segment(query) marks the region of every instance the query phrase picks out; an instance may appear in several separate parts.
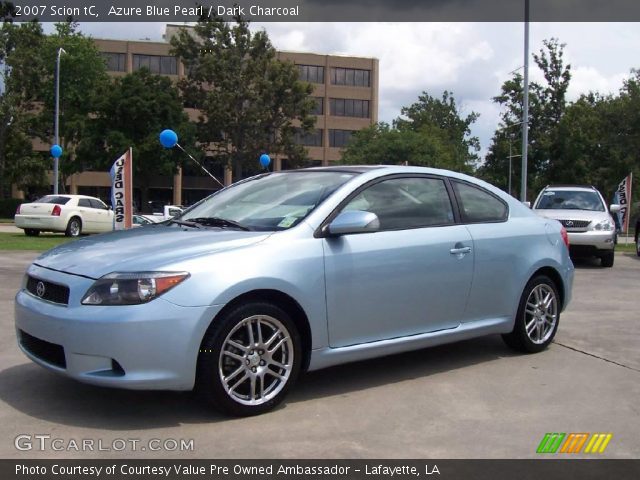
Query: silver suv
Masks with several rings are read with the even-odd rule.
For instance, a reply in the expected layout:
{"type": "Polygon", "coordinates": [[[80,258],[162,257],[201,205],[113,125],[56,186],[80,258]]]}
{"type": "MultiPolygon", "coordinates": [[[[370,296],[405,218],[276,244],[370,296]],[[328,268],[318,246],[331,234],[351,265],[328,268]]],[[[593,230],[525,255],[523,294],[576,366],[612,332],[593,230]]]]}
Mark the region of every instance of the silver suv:
{"type": "Polygon", "coordinates": [[[600,258],[603,267],[612,267],[614,263],[614,250],[617,239],[617,232],[615,222],[610,213],[617,213],[620,209],[620,205],[612,204],[607,210],[607,205],[599,191],[594,186],[562,185],[544,187],[538,196],[534,204],[533,209],[538,215],[560,221],[567,231],[569,238],[571,256],[595,256],[600,258]]]}

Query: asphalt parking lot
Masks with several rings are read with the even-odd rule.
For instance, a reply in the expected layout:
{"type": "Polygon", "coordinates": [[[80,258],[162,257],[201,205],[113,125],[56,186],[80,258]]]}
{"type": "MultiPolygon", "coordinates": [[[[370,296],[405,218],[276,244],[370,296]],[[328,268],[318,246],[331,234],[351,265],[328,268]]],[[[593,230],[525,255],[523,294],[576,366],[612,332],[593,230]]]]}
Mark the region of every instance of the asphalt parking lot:
{"type": "Polygon", "coordinates": [[[614,269],[602,269],[594,262],[578,262],[572,304],[563,315],[554,345],[538,355],[515,355],[495,336],[305,374],[280,409],[255,418],[229,419],[207,409],[189,393],[120,391],[84,385],[52,374],[27,360],[16,345],[13,322],[13,299],[25,268],[37,254],[26,252],[0,252],[0,268],[0,378],[0,458],[272,458],[532,458],[545,432],[606,432],[614,435],[602,458],[640,458],[640,259],[630,254],[617,254],[614,269]],[[79,441],[91,439],[109,448],[116,445],[115,440],[138,440],[138,449],[152,439],[193,439],[193,451],[174,452],[126,449],[122,451],[78,451],[68,448],[70,440],[79,441]],[[13,445],[16,436],[45,434],[62,440],[63,451],[40,450],[36,441],[32,450],[20,451],[13,445]]]}

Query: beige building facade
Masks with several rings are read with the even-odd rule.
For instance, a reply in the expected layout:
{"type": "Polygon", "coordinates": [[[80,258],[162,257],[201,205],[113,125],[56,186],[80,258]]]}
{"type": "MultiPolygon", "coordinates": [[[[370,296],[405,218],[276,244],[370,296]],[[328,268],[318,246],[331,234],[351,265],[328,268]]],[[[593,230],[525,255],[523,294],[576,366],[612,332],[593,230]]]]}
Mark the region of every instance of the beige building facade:
{"type": "MultiPolygon", "coordinates": [[[[316,128],[309,134],[300,136],[297,141],[306,147],[310,161],[307,166],[330,165],[341,160],[341,149],[346,145],[352,133],[376,123],[378,119],[379,60],[371,58],[279,51],[276,58],[294,63],[299,69],[300,79],[309,82],[314,88],[312,95],[316,101],[316,128]]],[[[154,73],[168,76],[176,81],[185,75],[184,65],[170,53],[170,39],[184,26],[167,24],[163,42],[93,39],[105,60],[109,74],[115,76],[124,75],[145,67],[154,73]]],[[[178,204],[191,204],[217,188],[215,182],[204,175],[200,177],[183,176],[180,171],[173,179],[158,176],[149,186],[159,202],[178,204]]],[[[83,172],[71,176],[68,182],[68,191],[105,197],[110,187],[109,172],[83,172]]],[[[273,170],[289,169],[286,158],[275,157],[273,161],[273,170]]],[[[198,111],[186,108],[189,117],[194,120],[198,118],[198,111]]],[[[231,172],[224,172],[224,183],[228,185],[231,181],[231,172]]],[[[48,145],[36,145],[38,149],[48,150],[48,145]]]]}

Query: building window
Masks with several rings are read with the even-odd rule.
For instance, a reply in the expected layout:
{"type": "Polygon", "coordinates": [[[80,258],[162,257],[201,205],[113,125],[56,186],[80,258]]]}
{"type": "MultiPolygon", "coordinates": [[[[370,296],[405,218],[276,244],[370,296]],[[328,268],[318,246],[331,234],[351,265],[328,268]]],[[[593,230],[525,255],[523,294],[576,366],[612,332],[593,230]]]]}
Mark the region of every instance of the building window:
{"type": "Polygon", "coordinates": [[[368,70],[352,69],[336,67],[331,69],[331,83],[335,85],[340,85],[364,87],[370,87],[370,71],[368,70]]]}
{"type": "Polygon", "coordinates": [[[323,100],[325,100],[321,97],[312,97],[315,102],[315,103],[314,107],[310,113],[316,115],[323,115],[324,111],[324,105],[323,100]]]}
{"type": "Polygon", "coordinates": [[[133,54],[133,70],[135,71],[141,68],[148,68],[151,73],[158,74],[177,75],[177,58],[170,56],[147,55],[137,54],[133,54]]]}
{"type": "Polygon", "coordinates": [[[311,83],[324,83],[324,66],[304,65],[297,65],[299,72],[299,80],[311,83]]]}
{"type": "Polygon", "coordinates": [[[301,130],[297,130],[294,139],[296,144],[307,146],[315,146],[322,147],[323,129],[314,129],[307,133],[306,133],[301,130]]]}
{"type": "Polygon", "coordinates": [[[369,100],[345,99],[330,98],[330,114],[336,116],[358,117],[365,118],[369,118],[369,100]]]}
{"type": "Polygon", "coordinates": [[[330,129],[329,132],[329,142],[331,147],[342,147],[346,146],[349,142],[354,131],[350,130],[346,130],[330,129]]]}
{"type": "Polygon", "coordinates": [[[122,72],[126,71],[126,53],[102,52],[101,54],[106,64],[107,71],[122,72]]]}

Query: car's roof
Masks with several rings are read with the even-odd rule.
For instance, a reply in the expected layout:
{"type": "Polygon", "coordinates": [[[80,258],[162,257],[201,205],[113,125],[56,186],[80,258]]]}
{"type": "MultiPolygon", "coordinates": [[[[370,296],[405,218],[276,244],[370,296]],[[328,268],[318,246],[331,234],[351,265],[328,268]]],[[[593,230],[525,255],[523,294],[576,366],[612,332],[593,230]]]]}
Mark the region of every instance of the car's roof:
{"type": "Polygon", "coordinates": [[[551,185],[547,186],[544,190],[567,191],[597,191],[593,186],[583,185],[570,185],[551,185]]]}
{"type": "Polygon", "coordinates": [[[301,169],[287,170],[282,171],[289,173],[289,172],[314,171],[343,172],[350,173],[363,173],[377,169],[384,168],[388,168],[392,166],[384,165],[342,165],[340,166],[333,166],[313,167],[301,169]]]}
{"type": "Polygon", "coordinates": [[[100,200],[99,198],[91,196],[75,194],[46,194],[48,195],[44,195],[44,197],[60,197],[73,199],[74,198],[78,199],[79,198],[97,199],[100,200]]]}

